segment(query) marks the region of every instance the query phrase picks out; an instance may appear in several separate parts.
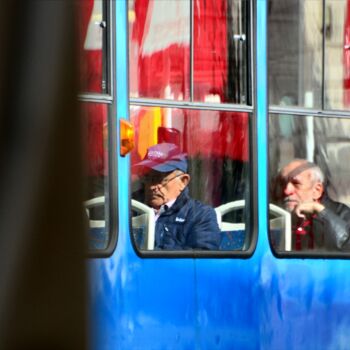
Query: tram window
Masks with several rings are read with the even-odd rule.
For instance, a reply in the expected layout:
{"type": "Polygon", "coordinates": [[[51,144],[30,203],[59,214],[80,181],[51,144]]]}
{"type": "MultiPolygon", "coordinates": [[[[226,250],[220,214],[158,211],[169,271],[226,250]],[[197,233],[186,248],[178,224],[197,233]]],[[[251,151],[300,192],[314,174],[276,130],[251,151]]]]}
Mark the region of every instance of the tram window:
{"type": "Polygon", "coordinates": [[[250,114],[243,112],[230,112],[152,107],[131,106],[131,118],[136,130],[136,146],[131,156],[132,196],[132,237],[137,248],[141,251],[201,250],[210,251],[245,251],[251,246],[250,212],[250,199],[249,124],[250,114]]]}
{"type": "Polygon", "coordinates": [[[350,105],[350,3],[346,0],[269,0],[269,68],[270,104],[282,106],[294,106],[318,109],[347,109],[350,105]]]}
{"type": "Polygon", "coordinates": [[[325,108],[330,109],[348,109],[350,106],[350,2],[346,0],[327,0],[325,10],[326,19],[325,46],[325,108]]]}
{"type": "Polygon", "coordinates": [[[350,165],[348,161],[350,150],[350,119],[337,117],[295,116],[282,114],[270,114],[269,121],[269,137],[270,141],[269,156],[271,200],[270,209],[270,232],[271,246],[277,253],[290,252],[294,254],[319,255],[342,255],[350,253],[350,165]]]}
{"type": "Polygon", "coordinates": [[[243,0],[184,0],[180,1],[170,0],[155,1],[129,0],[130,93],[130,97],[138,97],[207,102],[248,104],[248,50],[250,34],[249,27],[249,1],[243,0]]]}
{"type": "Polygon", "coordinates": [[[109,240],[108,232],[109,222],[108,216],[109,212],[108,193],[108,146],[107,105],[99,103],[83,103],[81,108],[85,143],[84,146],[85,155],[86,193],[84,204],[84,208],[88,225],[88,244],[90,250],[101,250],[107,247],[109,240]]]}
{"type": "Polygon", "coordinates": [[[283,106],[287,105],[314,108],[321,108],[322,87],[322,0],[269,0],[269,70],[270,104],[283,106]]]}
{"type": "Polygon", "coordinates": [[[79,44],[80,87],[80,91],[84,93],[108,93],[107,74],[107,44],[107,19],[105,5],[106,2],[102,0],[93,0],[89,1],[79,0],[76,3],[78,16],[79,44]]]}

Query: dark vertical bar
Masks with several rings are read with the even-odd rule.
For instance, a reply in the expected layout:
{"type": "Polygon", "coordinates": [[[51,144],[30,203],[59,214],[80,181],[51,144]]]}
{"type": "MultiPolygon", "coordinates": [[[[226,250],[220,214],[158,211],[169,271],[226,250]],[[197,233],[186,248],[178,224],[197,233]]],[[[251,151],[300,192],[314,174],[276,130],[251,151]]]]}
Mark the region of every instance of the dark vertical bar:
{"type": "Polygon", "coordinates": [[[0,85],[1,89],[0,108],[0,260],[0,349],[82,349],[86,347],[85,332],[85,311],[84,226],[82,204],[82,192],[80,120],[76,100],[77,93],[74,12],[70,1],[30,1],[16,2],[5,0],[1,4],[0,19],[0,85]]]}

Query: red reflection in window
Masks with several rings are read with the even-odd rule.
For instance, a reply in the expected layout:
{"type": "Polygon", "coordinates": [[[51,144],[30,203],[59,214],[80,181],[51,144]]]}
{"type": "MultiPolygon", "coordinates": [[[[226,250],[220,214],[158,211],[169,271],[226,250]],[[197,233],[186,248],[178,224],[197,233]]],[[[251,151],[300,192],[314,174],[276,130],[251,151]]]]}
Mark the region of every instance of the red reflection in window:
{"type": "MultiPolygon", "coordinates": [[[[136,146],[131,155],[131,162],[133,166],[145,157],[148,147],[164,142],[174,143],[178,145],[182,151],[187,154],[189,163],[189,172],[193,180],[190,187],[194,197],[214,206],[234,200],[244,198],[247,180],[247,168],[249,164],[249,114],[240,112],[227,112],[200,110],[191,110],[160,108],[159,107],[139,108],[134,106],[131,110],[131,119],[136,129],[136,146]]],[[[135,192],[137,188],[137,179],[145,170],[131,166],[135,192]]]]}
{"type": "Polygon", "coordinates": [[[80,90],[84,92],[90,92],[101,93],[102,91],[103,68],[102,57],[102,29],[99,24],[102,20],[102,1],[87,0],[77,1],[79,23],[78,21],[79,43],[80,82],[80,90]]]}
{"type": "Polygon", "coordinates": [[[219,157],[217,158],[227,157],[234,160],[248,161],[249,157],[249,149],[248,145],[249,139],[248,129],[249,118],[247,113],[231,112],[208,112],[206,113],[195,111],[188,113],[183,131],[184,135],[184,141],[183,150],[190,155],[200,154],[206,156],[219,157]]]}
{"type": "Polygon", "coordinates": [[[220,158],[226,157],[230,159],[245,162],[249,160],[249,114],[241,112],[231,112],[184,110],[174,109],[172,110],[156,107],[150,108],[141,108],[131,112],[131,119],[135,127],[136,143],[135,150],[132,154],[132,163],[136,163],[145,156],[148,147],[158,143],[167,142],[176,144],[190,157],[198,155],[220,158]]]}
{"type": "Polygon", "coordinates": [[[190,4],[189,0],[177,1],[164,0],[160,1],[148,0],[135,0],[130,31],[131,35],[130,40],[130,87],[132,96],[181,100],[185,100],[189,98],[190,85],[190,75],[189,71],[190,61],[190,51],[189,47],[190,39],[190,4]]]}
{"type": "Polygon", "coordinates": [[[227,61],[228,50],[227,43],[227,32],[228,10],[226,1],[208,0],[204,1],[196,0],[194,7],[194,99],[202,101],[208,100],[212,100],[216,102],[222,102],[227,100],[225,95],[226,90],[228,66],[227,61]]]}
{"type": "Polygon", "coordinates": [[[176,144],[174,145],[180,146],[181,142],[180,140],[181,136],[181,134],[179,130],[175,128],[170,128],[164,127],[160,126],[162,127],[158,127],[158,143],[164,143],[162,142],[176,144]]]}
{"type": "Polygon", "coordinates": [[[83,105],[82,111],[83,117],[83,122],[85,129],[85,134],[86,146],[85,144],[87,175],[89,177],[103,177],[108,175],[107,155],[108,149],[107,107],[106,105],[95,103],[87,103],[83,105]]]}
{"type": "MultiPolygon", "coordinates": [[[[190,25],[191,21],[190,12],[191,1],[187,0],[176,1],[170,0],[157,1],[153,0],[135,0],[129,15],[130,22],[130,86],[131,96],[180,100],[189,100],[191,88],[190,83],[191,70],[190,63],[190,25]]],[[[233,44],[233,28],[238,26],[237,22],[242,20],[242,10],[231,0],[222,1],[212,0],[194,0],[193,13],[193,84],[194,100],[209,102],[232,102],[241,103],[240,97],[243,87],[240,75],[243,69],[244,57],[241,44],[233,44]]]]}

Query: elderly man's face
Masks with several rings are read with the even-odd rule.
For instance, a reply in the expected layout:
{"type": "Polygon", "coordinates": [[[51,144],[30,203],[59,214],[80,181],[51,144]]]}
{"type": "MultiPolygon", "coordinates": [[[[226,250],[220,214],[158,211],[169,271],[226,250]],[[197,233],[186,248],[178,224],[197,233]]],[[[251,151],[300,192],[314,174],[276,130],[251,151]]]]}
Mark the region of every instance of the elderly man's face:
{"type": "Polygon", "coordinates": [[[283,168],[281,172],[281,176],[283,180],[283,199],[284,205],[287,210],[291,212],[295,209],[297,205],[301,203],[317,201],[322,195],[323,191],[323,185],[319,181],[315,181],[313,175],[313,170],[309,169],[302,171],[294,176],[290,177],[290,174],[298,167],[303,163],[299,161],[294,161],[289,164],[283,168]]]}
{"type": "Polygon", "coordinates": [[[168,202],[177,198],[186,186],[189,180],[189,175],[180,172],[176,170],[172,172],[168,173],[163,173],[152,170],[144,177],[146,201],[152,208],[158,209],[164,204],[168,202]]]}

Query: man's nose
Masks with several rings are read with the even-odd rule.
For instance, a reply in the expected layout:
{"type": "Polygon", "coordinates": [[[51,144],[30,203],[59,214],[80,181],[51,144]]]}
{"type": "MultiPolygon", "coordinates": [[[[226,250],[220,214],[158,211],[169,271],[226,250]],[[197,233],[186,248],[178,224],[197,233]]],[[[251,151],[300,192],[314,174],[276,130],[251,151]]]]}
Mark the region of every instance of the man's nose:
{"type": "Polygon", "coordinates": [[[294,190],[294,187],[292,183],[290,182],[289,182],[285,185],[284,190],[284,195],[288,196],[292,194],[294,190]]]}
{"type": "Polygon", "coordinates": [[[155,184],[151,184],[150,187],[150,188],[152,191],[159,190],[160,185],[157,183],[153,183],[155,184]]]}
{"type": "Polygon", "coordinates": [[[157,184],[153,183],[154,184],[150,184],[150,188],[151,190],[155,190],[157,186],[157,184]]]}

